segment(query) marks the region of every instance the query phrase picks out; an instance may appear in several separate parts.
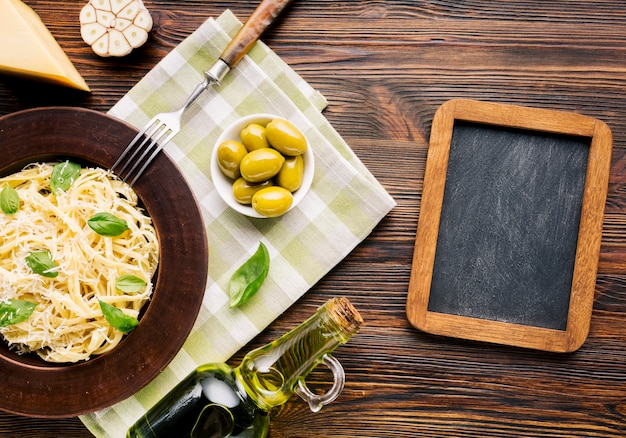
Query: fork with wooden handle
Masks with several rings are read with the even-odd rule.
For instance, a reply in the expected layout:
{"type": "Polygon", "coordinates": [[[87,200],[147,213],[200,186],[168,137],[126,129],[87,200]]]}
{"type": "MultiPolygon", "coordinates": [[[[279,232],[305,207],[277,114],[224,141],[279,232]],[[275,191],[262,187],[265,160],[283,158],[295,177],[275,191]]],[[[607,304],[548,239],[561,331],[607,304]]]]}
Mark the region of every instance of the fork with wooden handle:
{"type": "Polygon", "coordinates": [[[209,69],[204,71],[204,79],[197,86],[179,110],[172,112],[160,113],[153,117],[128,145],[110,169],[132,186],[162,149],[174,136],[180,132],[182,115],[185,111],[208,87],[219,83],[226,75],[243,57],[250,49],[263,33],[275,20],[283,10],[292,0],[263,0],[224,50],[218,59],[209,69]]]}

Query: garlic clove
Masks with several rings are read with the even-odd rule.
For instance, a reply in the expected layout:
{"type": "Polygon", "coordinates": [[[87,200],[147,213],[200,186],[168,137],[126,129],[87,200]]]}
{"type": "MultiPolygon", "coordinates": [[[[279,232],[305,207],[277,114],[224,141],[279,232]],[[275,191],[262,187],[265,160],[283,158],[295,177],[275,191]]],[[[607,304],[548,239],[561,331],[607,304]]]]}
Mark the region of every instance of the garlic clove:
{"type": "Polygon", "coordinates": [[[91,0],[91,2],[96,9],[104,10],[106,11],[110,11],[112,10],[110,1],[108,0],[91,0]]]}
{"type": "Polygon", "coordinates": [[[122,32],[126,29],[133,24],[133,22],[129,20],[122,18],[117,17],[115,21],[115,29],[121,32],[122,32]]]}
{"type": "Polygon", "coordinates": [[[83,23],[95,23],[97,20],[96,14],[96,10],[93,6],[93,5],[89,3],[84,7],[82,9],[80,13],[80,22],[83,23]]]}
{"type": "Polygon", "coordinates": [[[111,0],[111,8],[110,10],[116,15],[118,15],[121,10],[122,10],[131,3],[134,1],[132,0],[111,0]]]}
{"type": "Polygon", "coordinates": [[[127,28],[123,31],[123,35],[132,47],[139,47],[147,41],[148,37],[148,32],[141,28],[133,24],[127,28]]]}
{"type": "Polygon", "coordinates": [[[95,41],[91,46],[94,52],[99,55],[104,57],[105,56],[109,56],[109,33],[105,32],[102,36],[95,41]]]}
{"type": "Polygon", "coordinates": [[[117,14],[119,16],[127,19],[132,20],[136,17],[140,10],[139,5],[137,1],[134,1],[129,4],[117,14]]]}
{"type": "Polygon", "coordinates": [[[153,21],[151,16],[147,10],[140,10],[139,12],[133,21],[134,24],[148,32],[152,29],[153,21]]]}
{"type": "Polygon", "coordinates": [[[81,28],[81,36],[86,43],[92,46],[102,36],[107,33],[107,28],[96,22],[90,23],[84,24],[81,28]]]}
{"type": "Polygon", "coordinates": [[[128,55],[132,51],[132,47],[124,36],[122,32],[115,30],[111,30],[109,33],[109,55],[119,57],[128,55]]]}
{"type": "Polygon", "coordinates": [[[110,27],[114,27],[115,21],[116,16],[109,11],[97,10],[96,11],[96,21],[102,25],[108,28],[110,27]]]}

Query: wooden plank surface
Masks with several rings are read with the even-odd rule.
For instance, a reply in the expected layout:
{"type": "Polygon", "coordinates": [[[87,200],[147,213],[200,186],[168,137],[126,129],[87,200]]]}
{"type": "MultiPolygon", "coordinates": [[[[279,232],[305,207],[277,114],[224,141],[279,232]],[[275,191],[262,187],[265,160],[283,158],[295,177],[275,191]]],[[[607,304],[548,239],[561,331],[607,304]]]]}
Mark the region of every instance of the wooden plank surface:
{"type": "MultiPolygon", "coordinates": [[[[268,342],[299,323],[331,296],[347,295],[367,320],[361,334],[336,352],[347,373],[347,386],[338,400],[315,415],[297,397],[273,414],[271,437],[453,437],[466,436],[617,437],[626,435],[626,9],[621,1],[536,0],[518,1],[379,0],[296,0],[263,40],[329,100],[326,117],[399,204],[371,236],[297,303],[231,360],[235,365],[247,350],[268,342]],[[612,163],[590,334],[583,347],[572,355],[559,355],[431,336],[413,329],[406,319],[405,308],[430,128],[436,109],[448,99],[465,98],[575,112],[607,122],[614,135],[612,163]]],[[[206,19],[230,8],[242,21],[254,10],[255,1],[144,0],[156,22],[147,47],[122,60],[97,58],[79,37],[78,12],[84,3],[73,0],[26,0],[39,14],[93,90],[90,95],[0,76],[0,115],[27,108],[50,105],[82,106],[105,112],[178,43],[206,19]]],[[[78,419],[52,420],[31,419],[0,413],[0,437],[90,437],[78,419]]]]}

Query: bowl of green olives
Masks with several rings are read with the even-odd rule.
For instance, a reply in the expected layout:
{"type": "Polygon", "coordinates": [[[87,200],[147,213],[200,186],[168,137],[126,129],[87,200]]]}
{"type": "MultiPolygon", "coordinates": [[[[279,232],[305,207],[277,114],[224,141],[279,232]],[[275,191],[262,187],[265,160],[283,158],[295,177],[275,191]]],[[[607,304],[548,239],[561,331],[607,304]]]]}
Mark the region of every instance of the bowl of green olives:
{"type": "Polygon", "coordinates": [[[314,169],[314,159],[312,150],[303,132],[287,119],[271,114],[254,114],[239,119],[226,128],[217,140],[211,155],[211,177],[216,189],[224,201],[236,211],[249,217],[262,218],[279,217],[295,207],[304,197],[312,184],[314,169]]]}

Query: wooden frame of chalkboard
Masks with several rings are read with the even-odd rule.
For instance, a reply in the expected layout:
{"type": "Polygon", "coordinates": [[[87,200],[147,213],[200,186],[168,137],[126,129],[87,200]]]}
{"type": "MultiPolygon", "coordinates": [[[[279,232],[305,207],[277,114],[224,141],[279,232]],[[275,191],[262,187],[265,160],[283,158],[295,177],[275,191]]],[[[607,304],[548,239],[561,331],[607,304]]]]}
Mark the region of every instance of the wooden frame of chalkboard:
{"type": "Polygon", "coordinates": [[[588,335],[593,304],[611,157],[612,135],[607,125],[596,119],[572,113],[460,99],[443,103],[436,113],[432,124],[407,302],[407,317],[415,328],[433,334],[555,352],[572,352],[581,347],[588,335]]]}

